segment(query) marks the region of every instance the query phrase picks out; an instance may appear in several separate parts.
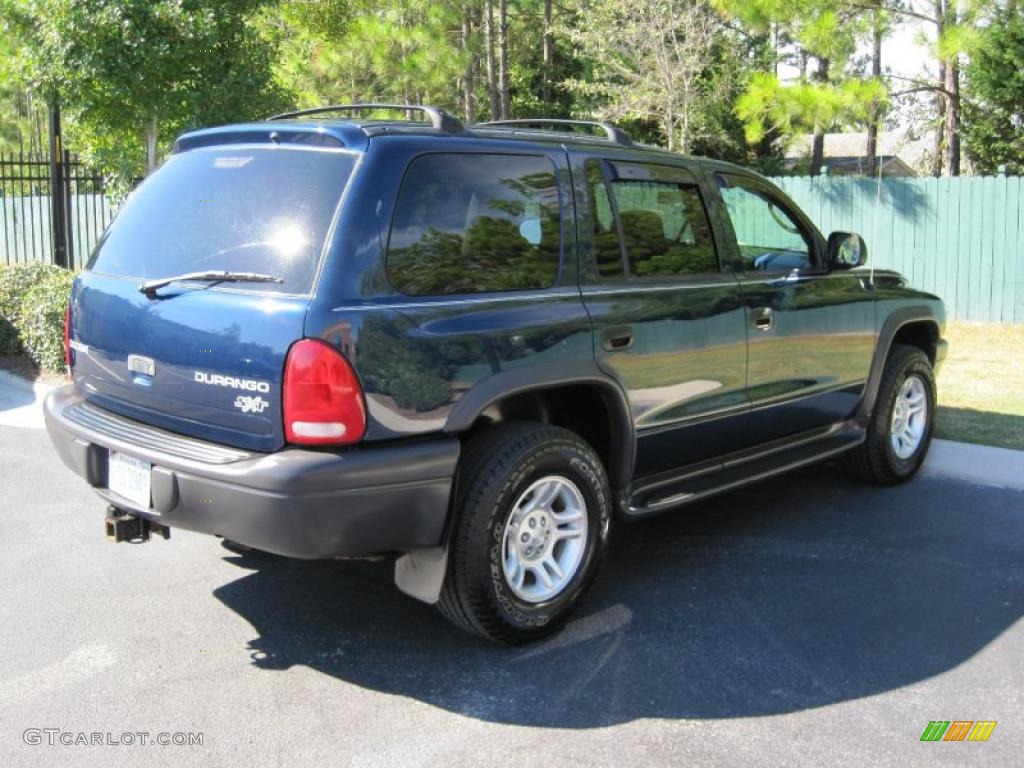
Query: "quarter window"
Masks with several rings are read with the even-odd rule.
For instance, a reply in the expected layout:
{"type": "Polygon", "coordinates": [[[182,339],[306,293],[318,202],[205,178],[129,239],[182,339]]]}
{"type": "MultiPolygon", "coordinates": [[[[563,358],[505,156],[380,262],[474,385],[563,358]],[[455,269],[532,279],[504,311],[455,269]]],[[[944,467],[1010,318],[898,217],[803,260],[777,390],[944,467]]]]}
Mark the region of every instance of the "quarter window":
{"type": "Polygon", "coordinates": [[[717,179],[720,192],[734,230],[741,260],[741,271],[788,271],[811,267],[811,238],[797,219],[766,189],[756,183],[737,176],[719,175],[717,179]]]}
{"type": "Polygon", "coordinates": [[[536,156],[440,153],[421,156],[411,162],[400,190],[390,234],[386,263],[389,277],[398,290],[409,295],[431,295],[536,289],[552,286],[557,276],[561,247],[559,200],[554,166],[547,158],[536,156]]]}

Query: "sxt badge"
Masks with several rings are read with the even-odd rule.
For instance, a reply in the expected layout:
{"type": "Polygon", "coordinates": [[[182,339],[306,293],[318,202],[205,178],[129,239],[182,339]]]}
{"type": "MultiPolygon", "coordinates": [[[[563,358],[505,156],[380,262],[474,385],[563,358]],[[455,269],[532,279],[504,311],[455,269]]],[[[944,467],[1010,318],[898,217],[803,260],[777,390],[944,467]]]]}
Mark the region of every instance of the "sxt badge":
{"type": "Polygon", "coordinates": [[[244,413],[255,413],[260,414],[271,404],[267,401],[263,400],[260,396],[251,396],[239,395],[234,402],[234,406],[238,408],[244,413]]]}

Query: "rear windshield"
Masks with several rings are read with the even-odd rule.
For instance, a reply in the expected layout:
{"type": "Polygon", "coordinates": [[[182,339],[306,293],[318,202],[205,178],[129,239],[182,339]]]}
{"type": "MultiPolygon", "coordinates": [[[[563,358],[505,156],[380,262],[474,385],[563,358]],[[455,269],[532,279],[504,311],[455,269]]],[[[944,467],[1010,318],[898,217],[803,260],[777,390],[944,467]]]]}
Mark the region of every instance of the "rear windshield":
{"type": "Polygon", "coordinates": [[[283,283],[236,284],[238,288],[302,294],[310,291],[321,250],[338,201],[355,165],[355,156],[344,152],[249,147],[196,150],[172,156],[128,199],[90,258],[87,268],[102,273],[150,280],[198,271],[221,270],[265,273],[283,278],[283,283]]]}

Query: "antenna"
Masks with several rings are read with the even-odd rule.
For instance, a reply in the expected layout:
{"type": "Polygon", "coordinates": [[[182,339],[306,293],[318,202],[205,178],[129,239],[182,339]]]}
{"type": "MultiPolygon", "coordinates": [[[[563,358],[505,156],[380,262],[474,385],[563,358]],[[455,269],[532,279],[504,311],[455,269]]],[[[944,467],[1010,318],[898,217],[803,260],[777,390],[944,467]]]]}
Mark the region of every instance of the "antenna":
{"type": "MultiPolygon", "coordinates": [[[[876,197],[872,212],[872,230],[871,239],[873,248],[877,243],[877,224],[878,210],[880,203],[881,185],[883,162],[879,156],[878,149],[878,143],[876,138],[876,144],[875,159],[877,164],[876,187],[876,197]]],[[[869,258],[869,285],[873,290],[874,286],[874,259],[869,258]]]]}

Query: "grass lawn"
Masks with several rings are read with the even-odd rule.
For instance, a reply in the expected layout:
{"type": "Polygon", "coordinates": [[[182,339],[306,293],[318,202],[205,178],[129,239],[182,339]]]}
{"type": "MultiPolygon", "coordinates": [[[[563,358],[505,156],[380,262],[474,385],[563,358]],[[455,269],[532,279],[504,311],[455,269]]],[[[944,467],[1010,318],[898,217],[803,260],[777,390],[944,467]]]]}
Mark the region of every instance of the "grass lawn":
{"type": "Polygon", "coordinates": [[[1024,450],[1024,324],[1015,326],[958,322],[949,322],[945,335],[951,347],[938,377],[938,405],[936,437],[1024,450]]]}

